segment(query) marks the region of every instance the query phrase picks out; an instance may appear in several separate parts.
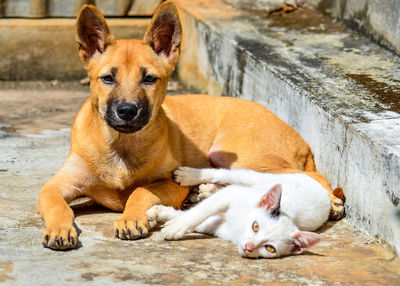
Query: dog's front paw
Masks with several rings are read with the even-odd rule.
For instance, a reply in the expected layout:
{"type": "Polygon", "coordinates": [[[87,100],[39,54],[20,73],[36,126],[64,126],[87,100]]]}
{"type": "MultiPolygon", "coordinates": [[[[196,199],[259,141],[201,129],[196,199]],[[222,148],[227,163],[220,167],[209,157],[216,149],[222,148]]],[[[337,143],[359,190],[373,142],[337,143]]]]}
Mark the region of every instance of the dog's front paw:
{"type": "Polygon", "coordinates": [[[128,215],[122,214],[120,218],[114,222],[114,236],[123,240],[132,240],[147,236],[150,229],[155,226],[155,222],[153,220],[150,224],[146,214],[128,215]]]}
{"type": "Polygon", "coordinates": [[[174,171],[175,181],[179,183],[180,185],[185,186],[192,186],[197,185],[201,183],[200,177],[201,173],[201,170],[199,169],[187,167],[180,167],[174,171]]]}
{"type": "Polygon", "coordinates": [[[180,216],[167,222],[166,223],[161,231],[163,236],[165,240],[178,240],[184,237],[185,234],[193,231],[194,228],[190,223],[184,216],[180,216]]]}
{"type": "Polygon", "coordinates": [[[77,244],[78,236],[77,232],[75,228],[72,224],[67,223],[61,224],[47,225],[45,230],[43,234],[43,238],[42,243],[44,247],[50,248],[54,250],[64,250],[68,249],[75,248],[77,244]]]}

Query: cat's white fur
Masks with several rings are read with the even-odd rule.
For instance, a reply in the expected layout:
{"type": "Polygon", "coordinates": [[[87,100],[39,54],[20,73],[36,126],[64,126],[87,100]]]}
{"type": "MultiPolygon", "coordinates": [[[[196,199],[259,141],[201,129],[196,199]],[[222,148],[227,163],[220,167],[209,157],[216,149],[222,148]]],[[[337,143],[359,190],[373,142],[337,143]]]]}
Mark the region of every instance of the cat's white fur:
{"type": "Polygon", "coordinates": [[[328,218],[330,210],[330,199],[326,190],[315,180],[305,174],[271,174],[239,169],[230,170],[224,169],[197,169],[185,167],[181,167],[174,172],[176,181],[185,187],[204,183],[229,184],[188,211],[179,211],[169,207],[155,206],[148,211],[149,218],[158,221],[166,221],[162,233],[165,239],[174,240],[182,238],[185,234],[193,231],[211,234],[238,245],[239,252],[242,256],[253,257],[264,257],[269,258],[301,253],[320,241],[320,235],[309,231],[317,230],[328,218]],[[223,211],[224,216],[217,215],[223,211]]]}

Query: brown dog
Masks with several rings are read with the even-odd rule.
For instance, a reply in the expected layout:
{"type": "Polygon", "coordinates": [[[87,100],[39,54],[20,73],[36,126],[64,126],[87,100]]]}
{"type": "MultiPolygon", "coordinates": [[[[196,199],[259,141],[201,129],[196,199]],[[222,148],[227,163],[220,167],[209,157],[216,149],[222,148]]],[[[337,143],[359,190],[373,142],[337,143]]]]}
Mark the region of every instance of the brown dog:
{"type": "Polygon", "coordinates": [[[190,95],[166,97],[167,82],[179,57],[182,32],[179,19],[175,6],[169,2],[164,2],[157,10],[143,40],[115,40],[101,14],[94,6],[86,5],[81,9],[77,22],[77,38],[80,56],[90,77],[91,95],[82,106],[73,123],[71,134],[71,151],[63,166],[57,173],[40,191],[38,209],[46,224],[43,240],[44,246],[54,249],[75,248],[77,241],[77,233],[73,225],[74,215],[68,203],[78,197],[86,196],[106,207],[123,213],[114,226],[115,235],[122,239],[134,239],[148,235],[149,226],[145,211],[155,204],[169,205],[179,209],[189,190],[172,181],[172,173],[178,166],[205,167],[212,166],[226,168],[237,167],[272,172],[299,172],[303,170],[322,182],[331,195],[334,210],[339,217],[343,212],[342,202],[333,195],[326,179],[316,171],[311,150],[297,132],[259,104],[239,99],[201,95],[190,95]]]}

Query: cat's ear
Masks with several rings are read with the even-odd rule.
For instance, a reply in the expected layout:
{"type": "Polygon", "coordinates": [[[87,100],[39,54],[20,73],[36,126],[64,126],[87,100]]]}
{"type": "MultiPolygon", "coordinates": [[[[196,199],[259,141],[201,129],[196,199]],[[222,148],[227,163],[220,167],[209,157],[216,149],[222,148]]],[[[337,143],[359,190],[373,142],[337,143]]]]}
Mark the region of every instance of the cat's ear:
{"type": "Polygon", "coordinates": [[[292,248],[291,253],[294,254],[300,254],[306,251],[306,250],[320,242],[321,238],[319,234],[312,232],[301,231],[294,234],[291,239],[290,242],[292,244],[292,248]]]}
{"type": "Polygon", "coordinates": [[[272,212],[278,212],[280,208],[280,204],[282,191],[282,187],[281,184],[276,184],[265,194],[262,196],[257,206],[258,207],[266,208],[267,211],[272,212]]]}

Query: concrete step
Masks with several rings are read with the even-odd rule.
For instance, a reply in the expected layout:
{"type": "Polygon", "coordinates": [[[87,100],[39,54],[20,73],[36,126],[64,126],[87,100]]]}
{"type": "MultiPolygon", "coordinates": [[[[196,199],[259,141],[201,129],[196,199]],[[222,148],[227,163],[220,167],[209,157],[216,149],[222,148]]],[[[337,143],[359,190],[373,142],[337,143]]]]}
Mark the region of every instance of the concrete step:
{"type": "MultiPolygon", "coordinates": [[[[75,39],[75,19],[2,19],[0,22],[0,53],[2,56],[0,63],[0,80],[59,80],[63,81],[74,80],[78,80],[86,76],[86,71],[85,71],[77,53],[77,45],[75,39]]],[[[126,18],[122,19],[115,18],[107,20],[111,30],[118,39],[142,38],[150,21],[150,18],[126,18]]]]}
{"type": "Polygon", "coordinates": [[[75,18],[83,5],[86,4],[92,4],[97,6],[101,11],[102,9],[104,15],[117,17],[128,16],[151,16],[158,5],[160,4],[161,0],[117,0],[71,0],[73,1],[55,0],[38,1],[32,0],[0,0],[0,17],[25,17],[32,18],[55,17],[71,17],[75,18]]]}
{"type": "Polygon", "coordinates": [[[394,51],[399,55],[400,53],[400,20],[399,16],[400,12],[400,2],[391,0],[314,0],[306,0],[306,2],[323,11],[330,14],[336,19],[338,19],[354,29],[359,30],[368,35],[375,41],[384,46],[394,51]]]}
{"type": "Polygon", "coordinates": [[[208,93],[246,98],[263,104],[296,129],[310,145],[315,155],[318,170],[326,176],[334,187],[343,186],[346,202],[347,220],[357,228],[372,236],[377,236],[391,243],[400,251],[400,107],[400,62],[399,58],[360,35],[346,29],[321,13],[305,7],[288,14],[273,14],[268,17],[269,13],[235,8],[220,0],[211,1],[197,0],[178,0],[184,27],[184,45],[178,68],[180,79],[186,84],[208,93]]]}

